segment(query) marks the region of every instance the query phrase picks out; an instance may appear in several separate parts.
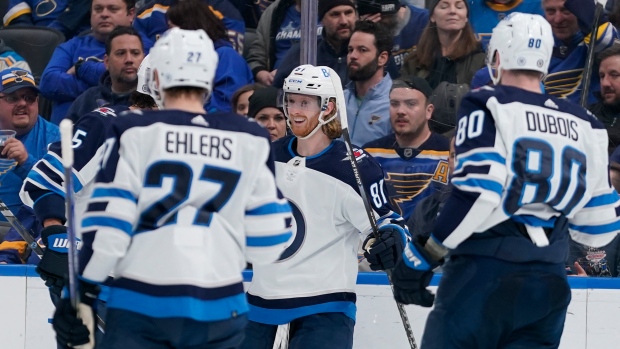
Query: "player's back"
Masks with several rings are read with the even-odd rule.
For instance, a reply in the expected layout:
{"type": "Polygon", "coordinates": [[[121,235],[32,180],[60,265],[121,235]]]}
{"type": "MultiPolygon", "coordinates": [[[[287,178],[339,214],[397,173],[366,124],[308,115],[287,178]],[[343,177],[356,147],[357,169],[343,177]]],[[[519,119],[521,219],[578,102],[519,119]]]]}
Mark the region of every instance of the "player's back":
{"type": "MultiPolygon", "coordinates": [[[[138,111],[127,117],[118,117],[110,128],[108,146],[89,207],[82,224],[82,230],[96,229],[97,239],[94,245],[94,255],[114,245],[119,229],[131,237],[127,250],[114,270],[115,280],[111,294],[109,306],[140,312],[152,311],[163,316],[166,310],[142,309],[136,303],[147,295],[160,297],[161,302],[172,306],[168,286],[189,286],[186,296],[197,297],[192,288],[198,287],[203,295],[198,299],[219,299],[224,309],[246,310],[241,273],[247,260],[258,265],[275,261],[291,234],[284,221],[290,216],[290,208],[284,199],[279,199],[273,175],[273,163],[268,135],[260,126],[232,113],[199,114],[167,110],[163,111],[138,111]],[[115,227],[101,226],[101,219],[112,217],[119,222],[115,227]],[[107,208],[98,207],[92,203],[107,200],[107,208]]],[[[216,320],[213,304],[197,302],[199,307],[178,305],[176,315],[206,321],[216,320]],[[202,305],[211,310],[199,314],[202,305]]],[[[93,266],[93,270],[84,270],[85,278],[98,267],[93,266]]]]}
{"type": "Polygon", "coordinates": [[[514,221],[531,227],[557,227],[557,219],[567,218],[570,232],[590,242],[609,240],[605,224],[617,224],[616,211],[607,207],[616,203],[617,195],[608,183],[606,148],[607,136],[602,124],[583,108],[569,101],[508,86],[499,86],[492,88],[486,87],[470,94],[462,105],[456,138],[457,160],[453,182],[458,187],[479,186],[482,197],[494,192],[501,197],[500,205],[495,208],[490,217],[476,227],[474,232],[484,232],[510,218],[514,221]],[[489,164],[487,169],[478,166],[478,174],[467,167],[485,164],[489,164]],[[602,234],[598,236],[593,231],[597,231],[602,234]]]}

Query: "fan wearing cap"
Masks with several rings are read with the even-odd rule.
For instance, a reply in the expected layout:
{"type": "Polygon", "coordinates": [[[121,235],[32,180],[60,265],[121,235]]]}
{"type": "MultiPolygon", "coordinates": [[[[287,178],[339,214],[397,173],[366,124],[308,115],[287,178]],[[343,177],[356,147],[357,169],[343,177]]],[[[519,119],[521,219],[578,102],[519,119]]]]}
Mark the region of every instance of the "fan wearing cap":
{"type": "Polygon", "coordinates": [[[429,122],[435,106],[430,101],[432,90],[424,79],[413,76],[403,76],[393,81],[389,97],[390,122],[394,133],[366,144],[362,147],[373,156],[381,165],[384,171],[389,200],[399,209],[398,213],[406,219],[410,217],[417,204],[424,198],[441,189],[448,183],[448,173],[449,139],[430,131],[429,122]]]}
{"type": "Polygon", "coordinates": [[[38,99],[39,91],[30,72],[23,70],[8,69],[1,72],[2,84],[0,88],[0,129],[15,131],[15,137],[7,140],[1,152],[0,166],[2,166],[0,177],[0,197],[15,215],[22,205],[18,194],[24,180],[32,167],[46,153],[47,145],[60,139],[58,128],[38,115],[38,99]]]}
{"type": "Polygon", "coordinates": [[[248,117],[253,118],[262,126],[268,130],[272,142],[285,136],[287,132],[287,128],[286,121],[282,107],[278,105],[278,89],[271,87],[266,87],[257,90],[249,97],[249,104],[248,117]]]}

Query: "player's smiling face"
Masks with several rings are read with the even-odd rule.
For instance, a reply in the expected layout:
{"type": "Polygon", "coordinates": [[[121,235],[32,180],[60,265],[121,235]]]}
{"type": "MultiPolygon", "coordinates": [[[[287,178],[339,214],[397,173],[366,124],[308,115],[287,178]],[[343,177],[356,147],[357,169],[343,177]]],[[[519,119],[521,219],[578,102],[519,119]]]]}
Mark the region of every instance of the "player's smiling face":
{"type": "Polygon", "coordinates": [[[288,113],[289,121],[292,132],[299,137],[304,137],[311,133],[319,123],[318,118],[320,113],[319,98],[320,97],[307,95],[289,93],[286,97],[286,106],[288,113]]]}
{"type": "Polygon", "coordinates": [[[460,31],[465,27],[468,21],[468,13],[466,3],[462,0],[440,0],[434,10],[430,18],[431,22],[436,23],[438,29],[445,31],[460,31]]]}
{"type": "Polygon", "coordinates": [[[416,136],[422,133],[428,126],[428,121],[432,115],[433,105],[427,105],[426,97],[420,91],[409,88],[394,88],[390,94],[390,118],[392,127],[397,136],[416,136]]]}

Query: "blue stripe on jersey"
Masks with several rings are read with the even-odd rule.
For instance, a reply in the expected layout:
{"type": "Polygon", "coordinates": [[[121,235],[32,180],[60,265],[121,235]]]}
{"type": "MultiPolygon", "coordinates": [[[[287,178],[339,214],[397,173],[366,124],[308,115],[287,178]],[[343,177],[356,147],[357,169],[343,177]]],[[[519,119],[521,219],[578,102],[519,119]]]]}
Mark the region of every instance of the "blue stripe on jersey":
{"type": "Polygon", "coordinates": [[[488,191],[492,191],[501,196],[503,189],[503,185],[497,182],[492,180],[472,178],[464,180],[456,179],[456,178],[452,180],[453,185],[460,187],[463,186],[480,187],[488,191]]]}
{"type": "Polygon", "coordinates": [[[250,311],[248,315],[249,320],[265,324],[277,325],[289,323],[294,320],[305,316],[322,313],[335,313],[333,312],[343,313],[355,321],[356,317],[356,306],[353,302],[341,301],[334,301],[336,302],[331,302],[295,308],[285,309],[267,309],[249,304],[250,311]]]}
{"type": "Polygon", "coordinates": [[[124,232],[131,237],[133,231],[132,226],[129,222],[119,219],[108,217],[89,217],[82,220],[82,227],[85,228],[97,226],[107,227],[114,228],[120,230],[124,232]]]}
{"type": "Polygon", "coordinates": [[[497,153],[493,152],[485,152],[483,153],[477,153],[466,156],[458,159],[458,164],[454,171],[455,172],[460,170],[466,162],[472,162],[493,161],[503,165],[505,164],[506,160],[504,157],[497,153]]]}
{"type": "Polygon", "coordinates": [[[569,228],[586,234],[595,235],[604,234],[619,230],[620,230],[620,221],[616,221],[611,223],[600,225],[579,225],[569,224],[569,228]]]}
{"type": "MultiPolygon", "coordinates": [[[[53,184],[46,179],[40,174],[36,171],[34,171],[34,170],[29,172],[28,177],[30,180],[44,187],[48,190],[53,192],[63,197],[65,197],[65,192],[59,189],[53,184]]],[[[43,196],[40,197],[40,198],[35,201],[35,203],[42,198],[43,196]]]]}
{"type": "Polygon", "coordinates": [[[107,305],[110,308],[121,309],[134,312],[155,318],[171,318],[175,317],[188,318],[198,321],[216,321],[225,320],[248,312],[248,305],[244,293],[215,300],[202,300],[188,296],[166,297],[162,297],[147,295],[129,290],[112,287],[110,293],[107,305]]]}
{"type": "Polygon", "coordinates": [[[283,203],[271,203],[263,205],[245,212],[246,215],[265,215],[281,213],[292,213],[291,208],[287,201],[283,203]]]}
{"type": "Polygon", "coordinates": [[[284,243],[288,241],[292,235],[292,231],[288,231],[283,234],[266,236],[256,237],[249,237],[251,236],[246,237],[246,245],[249,247],[266,247],[273,246],[284,243]]]}
{"type": "Polygon", "coordinates": [[[133,194],[129,191],[117,188],[95,188],[91,198],[104,198],[108,197],[126,199],[131,201],[136,202],[136,199],[133,194]]]}
{"type": "Polygon", "coordinates": [[[543,227],[552,228],[555,226],[556,216],[546,220],[530,215],[516,215],[511,218],[515,221],[519,223],[525,224],[536,227],[543,227]]]}
{"type": "MultiPolygon", "coordinates": [[[[55,157],[48,154],[46,154],[43,158],[47,161],[55,168],[59,171],[64,174],[64,168],[61,162],[55,157]]],[[[82,186],[83,187],[81,183],[78,179],[75,173],[74,174],[72,170],[72,177],[74,188],[74,192],[78,192],[82,190],[82,186]]]]}
{"type": "Polygon", "coordinates": [[[606,194],[594,197],[592,197],[588,203],[584,206],[584,208],[588,208],[608,205],[611,204],[616,203],[620,198],[617,192],[613,190],[613,192],[606,194]]]}

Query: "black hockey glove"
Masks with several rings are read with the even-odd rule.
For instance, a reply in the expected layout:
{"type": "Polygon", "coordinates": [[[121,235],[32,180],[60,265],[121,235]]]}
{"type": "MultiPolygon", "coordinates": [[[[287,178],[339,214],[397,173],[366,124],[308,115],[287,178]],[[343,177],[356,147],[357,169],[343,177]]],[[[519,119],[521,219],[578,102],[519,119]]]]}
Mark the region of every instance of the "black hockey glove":
{"type": "Polygon", "coordinates": [[[68,273],[68,264],[67,231],[65,226],[59,225],[52,225],[41,230],[41,238],[42,242],[46,247],[43,256],[36,269],[36,271],[45,282],[50,291],[59,298],[61,297],[61,292],[65,284],[64,279],[68,273]]]}
{"type": "Polygon", "coordinates": [[[404,247],[410,239],[408,231],[400,225],[391,223],[384,225],[379,228],[379,239],[374,238],[372,234],[367,237],[363,244],[364,248],[364,255],[369,263],[371,270],[384,270],[394,268],[401,257],[403,253],[404,247]]]}
{"type": "Polygon", "coordinates": [[[394,285],[394,295],[397,302],[404,304],[414,304],[429,308],[433,305],[435,296],[427,289],[433,276],[433,269],[440,264],[434,261],[417,241],[412,241],[407,244],[403,258],[398,263],[392,274],[392,281],[394,285]]]}
{"type": "Polygon", "coordinates": [[[79,280],[78,290],[80,294],[79,317],[77,312],[73,307],[69,298],[63,298],[58,302],[53,319],[53,327],[56,333],[56,339],[58,344],[64,347],[73,347],[91,342],[94,346],[95,316],[94,305],[100,291],[100,287],[95,284],[81,280],[79,280]]]}

